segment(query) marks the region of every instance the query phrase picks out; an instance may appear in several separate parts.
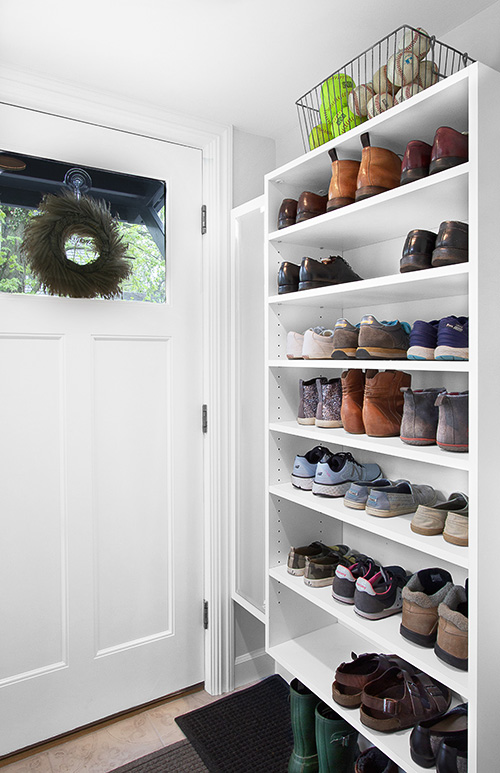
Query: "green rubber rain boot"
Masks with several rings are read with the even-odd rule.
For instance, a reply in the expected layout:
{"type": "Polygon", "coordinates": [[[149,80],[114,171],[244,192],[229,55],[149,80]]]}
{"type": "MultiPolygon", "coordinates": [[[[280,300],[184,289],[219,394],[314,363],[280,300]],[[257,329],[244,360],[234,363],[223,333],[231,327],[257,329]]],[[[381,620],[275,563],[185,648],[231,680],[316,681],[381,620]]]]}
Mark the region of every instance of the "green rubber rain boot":
{"type": "Polygon", "coordinates": [[[290,684],[290,699],[291,721],[294,740],[294,747],[288,765],[288,773],[317,773],[319,769],[318,762],[318,756],[316,748],[315,725],[315,709],[320,700],[310,690],[298,680],[294,679],[290,684]]]}
{"type": "Polygon", "coordinates": [[[315,714],[316,741],[319,765],[319,773],[355,773],[355,761],[359,753],[358,742],[358,732],[336,712],[324,703],[318,703],[315,714]]]}

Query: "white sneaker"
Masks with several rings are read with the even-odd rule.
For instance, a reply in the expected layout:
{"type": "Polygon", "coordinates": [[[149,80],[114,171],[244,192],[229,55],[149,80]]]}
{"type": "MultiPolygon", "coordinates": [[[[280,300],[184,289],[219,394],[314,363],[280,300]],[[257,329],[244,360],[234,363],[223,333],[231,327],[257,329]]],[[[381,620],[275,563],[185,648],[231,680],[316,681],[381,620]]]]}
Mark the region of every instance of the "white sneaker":
{"type": "MultiPolygon", "coordinates": [[[[302,352],[304,340],[304,335],[294,331],[290,331],[287,335],[287,348],[286,355],[288,359],[302,359],[302,352]]],[[[321,326],[318,326],[310,330],[320,334],[325,328],[321,326]]]]}
{"type": "Polygon", "coordinates": [[[333,338],[334,333],[329,328],[318,333],[313,330],[308,330],[305,332],[302,350],[302,359],[330,359],[334,349],[333,338]]]}

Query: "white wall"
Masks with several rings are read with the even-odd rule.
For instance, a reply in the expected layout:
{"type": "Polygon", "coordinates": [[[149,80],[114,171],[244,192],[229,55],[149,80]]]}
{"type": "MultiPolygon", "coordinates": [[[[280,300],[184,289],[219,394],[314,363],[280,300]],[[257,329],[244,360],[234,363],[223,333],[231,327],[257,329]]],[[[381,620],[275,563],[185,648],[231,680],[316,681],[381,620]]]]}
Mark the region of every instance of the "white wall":
{"type": "Polygon", "coordinates": [[[233,208],[264,193],[264,175],[276,168],[276,145],[273,139],[248,133],[234,128],[233,133],[233,208]]]}

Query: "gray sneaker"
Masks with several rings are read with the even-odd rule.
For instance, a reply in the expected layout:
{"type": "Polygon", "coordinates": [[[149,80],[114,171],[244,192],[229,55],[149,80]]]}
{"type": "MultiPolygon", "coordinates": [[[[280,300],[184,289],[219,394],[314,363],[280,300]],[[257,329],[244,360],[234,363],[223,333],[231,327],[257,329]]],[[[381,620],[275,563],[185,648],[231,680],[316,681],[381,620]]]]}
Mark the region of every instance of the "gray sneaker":
{"type": "Polygon", "coordinates": [[[401,322],[397,320],[380,322],[371,314],[364,316],[361,321],[356,358],[361,359],[406,359],[409,346],[409,338],[411,327],[407,322],[401,322]]]}
{"type": "Polygon", "coordinates": [[[431,486],[425,485],[417,485],[406,482],[397,485],[378,490],[373,488],[369,494],[366,505],[366,513],[377,516],[384,517],[389,517],[414,512],[420,504],[432,506],[437,502],[437,495],[435,491],[431,486]]]}
{"type": "Polygon", "coordinates": [[[381,470],[378,464],[360,464],[348,453],[341,452],[336,454],[325,455],[317,465],[312,490],[313,494],[331,497],[337,497],[344,496],[353,481],[373,481],[381,476],[381,470]]]}
{"type": "Polygon", "coordinates": [[[341,318],[337,320],[334,329],[333,342],[334,348],[331,357],[334,359],[354,359],[356,356],[356,352],[358,345],[358,340],[360,328],[360,323],[354,326],[345,318],[341,318]]]}
{"type": "Polygon", "coordinates": [[[384,478],[380,478],[368,484],[366,482],[358,481],[353,482],[344,497],[344,506],[355,509],[365,509],[366,503],[371,489],[382,489],[386,487],[394,486],[403,482],[409,482],[404,479],[398,479],[394,481],[384,478]]]}

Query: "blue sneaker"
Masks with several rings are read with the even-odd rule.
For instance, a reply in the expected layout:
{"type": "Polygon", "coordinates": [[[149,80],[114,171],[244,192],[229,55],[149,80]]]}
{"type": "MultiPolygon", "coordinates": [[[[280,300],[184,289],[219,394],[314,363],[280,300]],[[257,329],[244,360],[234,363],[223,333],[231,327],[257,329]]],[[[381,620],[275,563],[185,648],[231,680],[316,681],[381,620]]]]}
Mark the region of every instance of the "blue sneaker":
{"type": "Polygon", "coordinates": [[[361,464],[355,461],[351,454],[342,452],[335,454],[328,452],[317,465],[316,472],[312,486],[312,494],[331,497],[339,497],[344,496],[353,481],[373,481],[380,477],[382,473],[378,464],[361,464]]]}
{"type": "Polygon", "coordinates": [[[365,509],[366,503],[371,489],[374,488],[379,489],[396,485],[403,482],[408,482],[403,479],[398,479],[394,481],[384,478],[380,478],[368,483],[366,482],[356,481],[351,484],[349,489],[344,496],[344,506],[355,509],[365,509]]]}
{"type": "Polygon", "coordinates": [[[306,490],[311,490],[312,488],[318,462],[331,453],[328,449],[322,446],[316,446],[304,455],[297,455],[295,458],[293,471],[291,477],[291,482],[294,487],[306,490]]]}
{"type": "Polygon", "coordinates": [[[451,315],[440,320],[437,333],[437,344],[434,356],[436,360],[469,360],[468,337],[468,317],[458,317],[451,315]]]}
{"type": "Polygon", "coordinates": [[[434,354],[437,343],[439,321],[435,320],[428,322],[421,320],[416,320],[413,325],[410,335],[410,346],[407,353],[407,358],[413,360],[433,360],[436,354],[434,354]]]}

